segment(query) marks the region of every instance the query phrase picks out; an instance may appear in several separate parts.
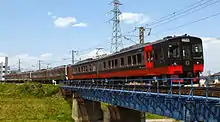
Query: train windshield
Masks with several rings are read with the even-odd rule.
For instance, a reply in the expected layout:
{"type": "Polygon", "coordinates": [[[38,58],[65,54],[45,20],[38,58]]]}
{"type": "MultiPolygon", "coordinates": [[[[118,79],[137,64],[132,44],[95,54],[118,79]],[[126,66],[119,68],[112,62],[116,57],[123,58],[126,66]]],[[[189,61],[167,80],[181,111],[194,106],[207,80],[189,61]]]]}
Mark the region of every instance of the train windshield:
{"type": "Polygon", "coordinates": [[[192,47],[192,52],[195,53],[201,53],[202,51],[202,46],[199,42],[198,44],[193,44],[192,47]]]}
{"type": "Polygon", "coordinates": [[[170,44],[168,50],[168,58],[179,58],[180,56],[180,52],[179,45],[175,44],[174,46],[174,44],[170,44]]]}

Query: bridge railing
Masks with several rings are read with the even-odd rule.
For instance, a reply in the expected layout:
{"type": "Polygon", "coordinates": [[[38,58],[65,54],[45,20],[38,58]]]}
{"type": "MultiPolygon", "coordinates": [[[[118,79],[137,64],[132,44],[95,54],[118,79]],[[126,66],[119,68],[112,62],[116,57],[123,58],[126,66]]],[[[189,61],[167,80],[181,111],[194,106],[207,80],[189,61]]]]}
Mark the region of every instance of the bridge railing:
{"type": "Polygon", "coordinates": [[[144,79],[146,78],[138,79],[100,79],[80,80],[72,80],[64,81],[63,84],[68,86],[72,86],[76,88],[80,88],[101,89],[112,89],[134,91],[140,91],[150,93],[157,93],[157,94],[161,93],[165,93],[171,96],[174,94],[176,94],[180,96],[183,95],[189,95],[189,97],[193,97],[193,95],[203,96],[208,97],[220,97],[220,87],[217,86],[217,84],[213,85],[213,81],[220,78],[220,77],[209,77],[189,78],[157,78],[155,77],[151,79],[144,79]],[[202,81],[202,86],[201,84],[202,81]]]}

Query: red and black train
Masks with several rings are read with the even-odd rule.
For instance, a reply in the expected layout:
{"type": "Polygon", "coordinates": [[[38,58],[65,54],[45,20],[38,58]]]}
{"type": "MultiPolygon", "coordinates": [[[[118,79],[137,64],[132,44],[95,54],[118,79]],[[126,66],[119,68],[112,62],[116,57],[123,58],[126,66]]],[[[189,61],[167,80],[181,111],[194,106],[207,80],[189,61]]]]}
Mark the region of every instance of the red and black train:
{"type": "MultiPolygon", "coordinates": [[[[126,79],[147,78],[157,77],[160,78],[198,78],[204,69],[204,64],[203,47],[201,38],[187,35],[181,36],[172,36],[166,37],[160,40],[150,43],[140,44],[129,47],[121,50],[121,51],[95,59],[90,58],[79,62],[73,65],[66,65],[58,67],[52,69],[48,69],[40,70],[32,72],[25,72],[14,74],[10,74],[5,77],[6,81],[11,81],[28,80],[42,82],[46,81],[50,82],[53,80],[59,81],[72,80],[107,79],[121,79],[128,78],[126,79]]],[[[194,83],[198,83],[198,79],[194,79],[194,83]]],[[[181,80],[182,83],[187,83],[186,80],[181,80]]],[[[177,82],[177,80],[172,80],[173,83],[177,82]]]]}

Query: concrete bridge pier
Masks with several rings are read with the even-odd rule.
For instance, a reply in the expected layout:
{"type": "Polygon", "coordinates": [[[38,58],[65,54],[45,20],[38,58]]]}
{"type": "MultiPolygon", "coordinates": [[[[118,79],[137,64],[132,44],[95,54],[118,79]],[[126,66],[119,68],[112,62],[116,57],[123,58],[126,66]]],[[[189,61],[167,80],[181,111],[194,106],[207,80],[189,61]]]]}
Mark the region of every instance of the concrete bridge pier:
{"type": "Polygon", "coordinates": [[[108,106],[104,107],[105,108],[104,113],[104,122],[145,122],[145,116],[144,118],[142,117],[143,115],[141,112],[125,108],[116,106],[106,105],[108,106]]]}
{"type": "Polygon", "coordinates": [[[87,120],[89,120],[85,105],[84,106],[84,102],[83,99],[80,98],[77,93],[73,93],[72,104],[72,118],[73,118],[75,122],[90,122],[87,120]]]}
{"type": "Polygon", "coordinates": [[[102,111],[100,102],[97,102],[83,99],[79,97],[77,93],[73,93],[72,104],[73,102],[72,107],[72,117],[75,121],[76,122],[103,122],[103,113],[102,111]]]}
{"type": "Polygon", "coordinates": [[[103,122],[103,112],[101,108],[101,103],[99,102],[92,101],[88,100],[84,100],[84,102],[88,115],[90,122],[103,122]]]}

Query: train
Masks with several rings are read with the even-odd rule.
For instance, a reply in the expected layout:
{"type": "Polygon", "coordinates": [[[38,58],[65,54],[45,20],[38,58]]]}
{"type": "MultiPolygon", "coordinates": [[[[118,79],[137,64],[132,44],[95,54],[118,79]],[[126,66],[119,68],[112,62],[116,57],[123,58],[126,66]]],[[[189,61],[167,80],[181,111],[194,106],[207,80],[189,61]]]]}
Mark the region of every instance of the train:
{"type": "MultiPolygon", "coordinates": [[[[54,80],[61,82],[67,80],[80,80],[103,79],[141,79],[157,77],[158,78],[183,78],[185,77],[190,78],[194,78],[193,83],[199,83],[198,77],[199,78],[204,69],[204,63],[203,48],[202,39],[198,37],[185,34],[181,36],[168,36],[156,41],[140,44],[133,45],[111,54],[106,55],[96,58],[89,58],[78,62],[74,64],[70,64],[64,65],[50,69],[44,69],[35,71],[23,72],[13,74],[9,74],[5,76],[5,81],[24,81],[51,82],[54,80]]],[[[179,81],[175,80],[167,80],[167,84],[169,82],[175,83],[180,82],[183,84],[188,84],[191,82],[188,80],[183,80],[179,81]]]]}

